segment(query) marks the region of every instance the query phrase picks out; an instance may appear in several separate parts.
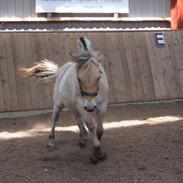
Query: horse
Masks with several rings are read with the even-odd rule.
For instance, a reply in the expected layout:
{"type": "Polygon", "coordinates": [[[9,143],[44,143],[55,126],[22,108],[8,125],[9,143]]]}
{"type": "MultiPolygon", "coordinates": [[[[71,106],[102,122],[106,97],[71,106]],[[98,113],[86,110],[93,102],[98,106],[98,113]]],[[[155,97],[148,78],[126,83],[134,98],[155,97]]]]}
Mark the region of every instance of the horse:
{"type": "Polygon", "coordinates": [[[90,157],[90,161],[95,164],[100,160],[102,161],[106,158],[106,154],[102,150],[101,145],[101,141],[103,134],[103,119],[107,109],[108,83],[107,77],[104,69],[100,62],[100,56],[97,52],[92,49],[91,42],[88,38],[84,37],[80,37],[77,41],[77,54],[72,54],[72,61],[65,64],[61,67],[59,67],[52,61],[45,59],[39,62],[35,63],[33,67],[29,68],[25,68],[21,69],[28,78],[32,77],[37,78],[43,80],[48,80],[55,79],[55,84],[53,98],[53,109],[52,120],[53,124],[49,136],[49,141],[47,145],[49,147],[54,147],[55,131],[56,123],[59,117],[59,112],[65,107],[72,111],[74,115],[80,131],[80,138],[79,143],[80,147],[85,147],[86,143],[87,130],[86,126],[90,132],[92,136],[93,144],[93,151],[90,157]],[[95,118],[94,116],[93,113],[95,113],[95,118]]]}

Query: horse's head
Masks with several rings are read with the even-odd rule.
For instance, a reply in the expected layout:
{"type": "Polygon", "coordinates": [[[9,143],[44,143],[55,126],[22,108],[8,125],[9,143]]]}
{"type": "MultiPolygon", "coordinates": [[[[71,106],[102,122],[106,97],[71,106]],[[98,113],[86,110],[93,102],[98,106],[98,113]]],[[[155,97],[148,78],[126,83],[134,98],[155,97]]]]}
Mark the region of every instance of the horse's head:
{"type": "Polygon", "coordinates": [[[98,94],[99,86],[99,82],[101,77],[101,73],[100,66],[95,53],[91,48],[91,44],[89,40],[87,38],[83,37],[81,37],[78,42],[79,46],[81,49],[80,54],[76,57],[77,59],[76,60],[78,67],[77,73],[78,81],[83,101],[83,106],[87,112],[93,112],[97,106],[95,99],[98,94]]]}
{"type": "Polygon", "coordinates": [[[78,69],[78,75],[77,73],[79,85],[80,87],[81,95],[84,101],[83,106],[88,112],[92,112],[95,110],[96,106],[96,104],[95,99],[98,94],[99,86],[99,81],[101,77],[101,72],[99,66],[99,64],[95,58],[91,57],[83,66],[78,69]]]}

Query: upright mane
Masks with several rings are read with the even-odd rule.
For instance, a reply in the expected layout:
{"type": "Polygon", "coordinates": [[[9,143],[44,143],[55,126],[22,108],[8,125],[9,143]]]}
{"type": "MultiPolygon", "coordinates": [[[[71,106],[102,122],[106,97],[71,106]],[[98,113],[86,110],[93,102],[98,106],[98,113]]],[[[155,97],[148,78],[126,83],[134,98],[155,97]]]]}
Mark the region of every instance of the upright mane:
{"type": "Polygon", "coordinates": [[[82,66],[83,65],[92,58],[97,59],[97,54],[98,56],[97,52],[96,52],[92,49],[90,40],[85,37],[80,37],[77,41],[77,54],[71,54],[72,58],[73,61],[77,63],[78,68],[81,68],[82,66]]]}

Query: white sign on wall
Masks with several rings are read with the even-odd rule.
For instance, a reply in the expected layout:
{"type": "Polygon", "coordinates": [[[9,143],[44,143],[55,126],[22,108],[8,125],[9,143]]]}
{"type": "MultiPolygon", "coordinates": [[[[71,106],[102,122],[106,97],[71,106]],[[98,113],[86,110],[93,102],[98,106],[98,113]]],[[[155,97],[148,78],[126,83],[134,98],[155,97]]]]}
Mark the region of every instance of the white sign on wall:
{"type": "Polygon", "coordinates": [[[156,46],[165,46],[165,38],[163,34],[164,33],[157,33],[153,34],[155,35],[155,40],[156,46]]]}
{"type": "Polygon", "coordinates": [[[36,0],[36,13],[129,13],[129,0],[36,0]]]}

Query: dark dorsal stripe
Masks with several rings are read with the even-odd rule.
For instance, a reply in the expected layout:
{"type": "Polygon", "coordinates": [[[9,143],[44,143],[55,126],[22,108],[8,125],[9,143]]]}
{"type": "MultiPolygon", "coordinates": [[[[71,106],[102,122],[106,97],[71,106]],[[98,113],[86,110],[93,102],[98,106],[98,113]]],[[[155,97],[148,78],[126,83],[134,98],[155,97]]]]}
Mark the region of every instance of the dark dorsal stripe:
{"type": "Polygon", "coordinates": [[[88,49],[86,43],[84,39],[84,37],[80,37],[80,41],[81,41],[83,45],[85,50],[88,51],[88,49]]]}

